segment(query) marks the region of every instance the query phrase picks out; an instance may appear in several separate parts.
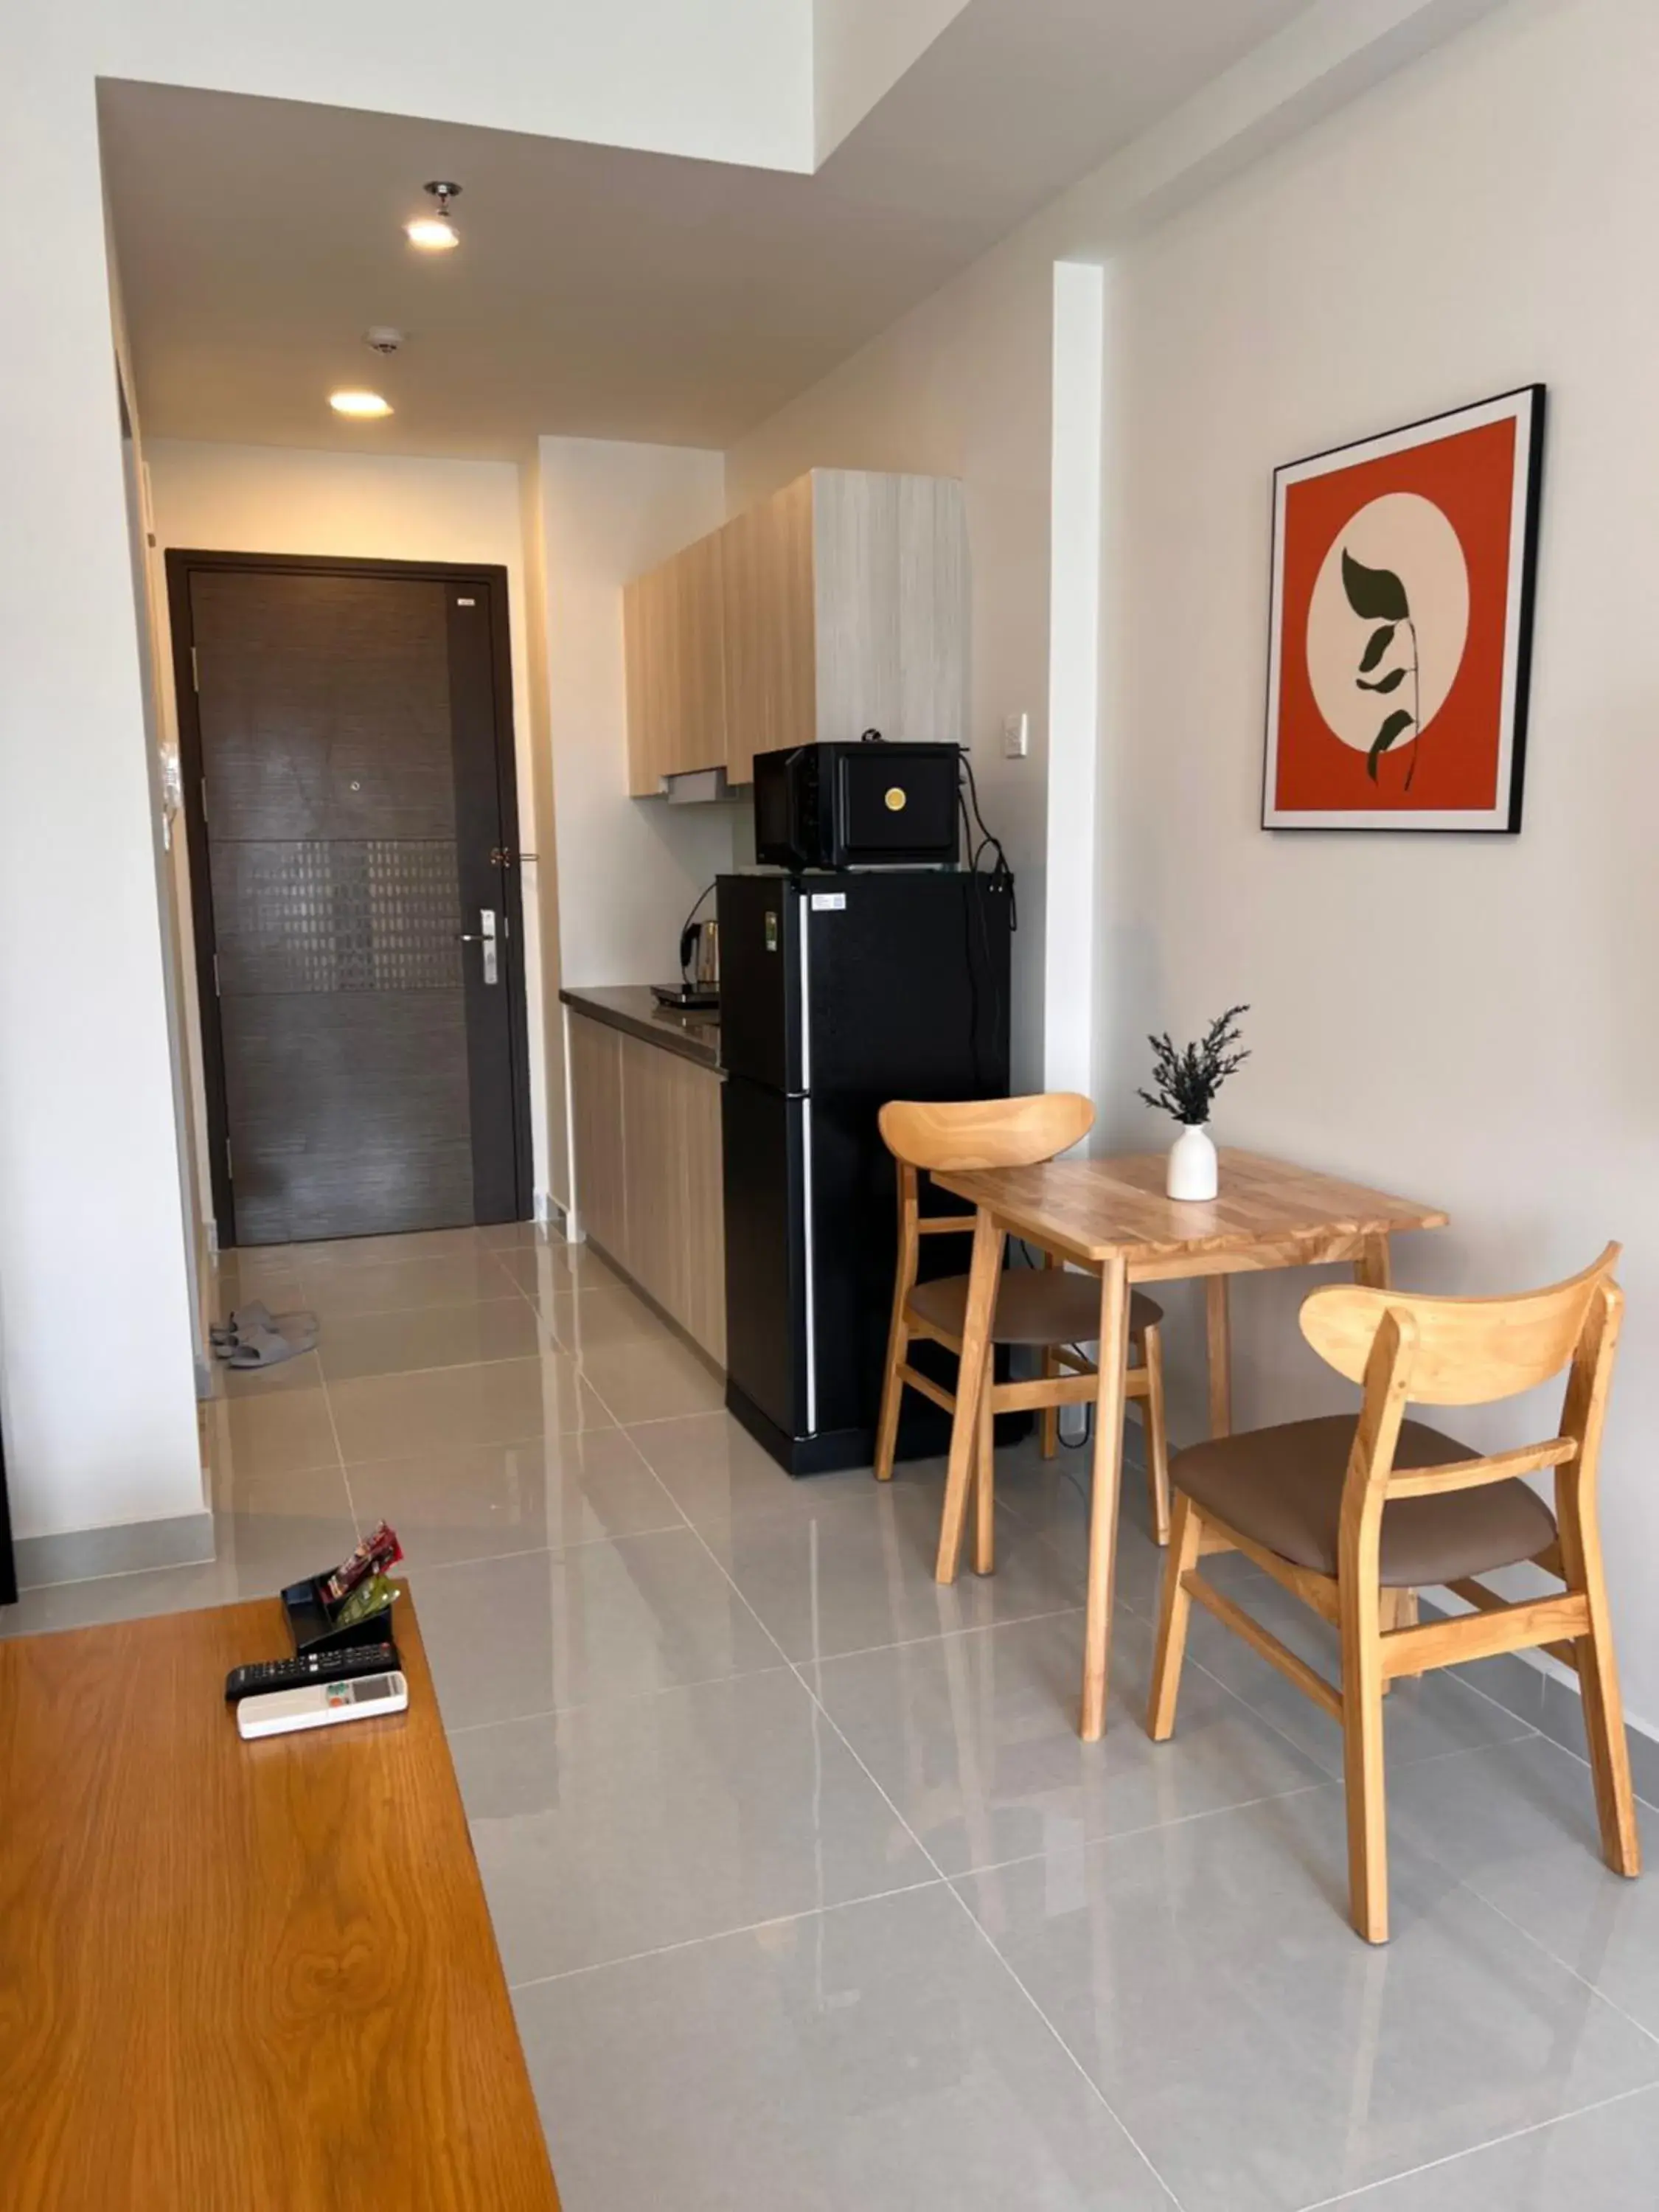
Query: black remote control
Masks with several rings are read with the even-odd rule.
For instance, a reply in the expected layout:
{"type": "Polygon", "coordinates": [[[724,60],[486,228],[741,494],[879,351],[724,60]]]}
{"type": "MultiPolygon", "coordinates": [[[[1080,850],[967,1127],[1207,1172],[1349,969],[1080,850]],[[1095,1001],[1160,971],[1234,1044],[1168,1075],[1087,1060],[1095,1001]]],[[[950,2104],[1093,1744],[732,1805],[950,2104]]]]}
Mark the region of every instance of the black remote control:
{"type": "Polygon", "coordinates": [[[246,1697],[398,1671],[400,1664],[396,1644],[387,1642],[241,1666],[232,1670],[225,1681],[226,1703],[235,1704],[246,1697]]]}

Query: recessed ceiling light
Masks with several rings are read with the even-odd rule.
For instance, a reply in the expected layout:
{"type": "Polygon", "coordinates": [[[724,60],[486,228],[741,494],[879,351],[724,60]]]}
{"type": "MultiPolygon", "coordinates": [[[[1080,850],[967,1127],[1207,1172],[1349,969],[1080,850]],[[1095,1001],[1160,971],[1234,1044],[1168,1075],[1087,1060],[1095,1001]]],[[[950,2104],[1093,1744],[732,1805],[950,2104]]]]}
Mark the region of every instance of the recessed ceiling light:
{"type": "Polygon", "coordinates": [[[337,412],[351,417],[371,418],[388,416],[393,411],[390,404],[379,393],[365,390],[345,389],[334,392],[330,396],[330,404],[337,412]]]}
{"type": "Polygon", "coordinates": [[[450,251],[460,242],[451,216],[450,202],[460,194],[461,187],[456,183],[436,180],[428,182],[422,189],[438,201],[437,215],[415,218],[404,226],[406,237],[418,248],[429,252],[450,251]]]}

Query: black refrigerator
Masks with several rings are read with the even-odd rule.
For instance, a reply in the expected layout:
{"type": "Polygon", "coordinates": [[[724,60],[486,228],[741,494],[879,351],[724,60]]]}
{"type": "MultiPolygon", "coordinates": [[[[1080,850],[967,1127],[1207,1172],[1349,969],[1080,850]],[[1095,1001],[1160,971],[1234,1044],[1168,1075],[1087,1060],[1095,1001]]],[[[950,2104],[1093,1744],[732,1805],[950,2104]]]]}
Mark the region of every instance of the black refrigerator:
{"type": "MultiPolygon", "coordinates": [[[[792,1474],[807,1474],[868,1463],[872,1455],[896,1256],[896,1176],[876,1122],[886,1101],[1006,1096],[1008,1091],[1012,897],[991,876],[963,870],[877,870],[799,874],[755,872],[719,878],[728,1408],[792,1474]]],[[[945,1418],[917,1394],[907,1392],[898,1449],[907,1455],[944,1449],[945,1418]]],[[[967,1241],[924,1239],[930,1272],[966,1271],[967,1241]]]]}

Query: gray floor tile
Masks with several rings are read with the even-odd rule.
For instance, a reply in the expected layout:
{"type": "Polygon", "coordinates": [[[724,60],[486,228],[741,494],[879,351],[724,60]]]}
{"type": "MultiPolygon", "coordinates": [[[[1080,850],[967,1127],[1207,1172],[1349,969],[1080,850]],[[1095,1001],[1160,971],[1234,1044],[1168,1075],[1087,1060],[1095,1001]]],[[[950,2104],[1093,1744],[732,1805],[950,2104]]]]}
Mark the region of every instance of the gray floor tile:
{"type": "Polygon", "coordinates": [[[216,1492],[214,1523],[216,1555],[234,1597],[266,1595],[306,1576],[323,1572],[351,1551],[359,1535],[343,1474],[332,1468],[222,1485],[216,1492]]]}
{"type": "Polygon", "coordinates": [[[641,1342],[678,1343],[672,1330],[633,1291],[618,1283],[538,1296],[532,1301],[544,1324],[562,1348],[577,1354],[641,1342]]]}
{"type": "Polygon", "coordinates": [[[582,1375],[617,1422],[626,1425],[714,1410],[724,1404],[724,1383],[696,1353],[665,1328],[653,1337],[584,1348],[580,1363],[582,1375]]]}
{"type": "Polygon", "coordinates": [[[683,2212],[1168,2212],[1168,2197],[945,1890],[935,1887],[548,1983],[519,1993],[515,2004],[567,2212],[625,2212],[670,2203],[683,2212]]]}
{"type": "Polygon", "coordinates": [[[1075,1732],[1084,1625],[1081,1613],[990,1628],[819,1663],[808,1674],[832,1717],[940,1866],[951,1875],[1323,1783],[1324,1773],[1217,1685],[1194,1670],[1179,1745],[1154,1746],[1143,1730],[1153,1629],[1146,1620],[1124,1611],[1114,1635],[1109,1728],[1103,1742],[1085,1745],[1075,1732]]]}
{"type": "Polygon", "coordinates": [[[475,1253],[488,1249],[486,1239],[492,1232],[471,1225],[447,1229],[301,1243],[289,1248],[302,1279],[313,1285],[328,1270],[475,1253]]]}
{"type": "Polygon", "coordinates": [[[304,1302],[315,1308],[325,1325],[350,1315],[450,1307],[520,1297],[519,1285],[490,1251],[467,1251],[422,1259],[394,1260],[321,1268],[307,1288],[304,1302]]]}
{"type": "MultiPolygon", "coordinates": [[[[1415,1760],[1522,1737],[1529,1725],[1446,1670],[1396,1682],[1385,1702],[1386,1755],[1391,1774],[1415,1760]]],[[[1307,1751],[1334,1777],[1343,1772],[1340,1726],[1229,1629],[1195,1605],[1192,1612],[1187,1654],[1307,1751]]],[[[1263,1625],[1334,1684],[1340,1678],[1338,1632],[1265,1576],[1253,1576],[1248,1592],[1234,1585],[1229,1593],[1263,1625]]]]}
{"type": "MultiPolygon", "coordinates": [[[[642,1423],[629,1433],[693,1525],[709,1526],[758,1515],[817,1511],[833,1500],[874,1494],[874,1477],[870,1468],[805,1478],[792,1478],[727,1412],[714,1411],[678,1419],[642,1423]]],[[[905,1483],[915,1479],[909,1467],[896,1469],[895,1480],[905,1483]]]]}
{"type": "Polygon", "coordinates": [[[1654,2203],[1659,2162],[1659,2090],[1646,2090],[1340,2200],[1354,2212],[1639,2212],[1654,2203]]]}
{"type": "MultiPolygon", "coordinates": [[[[1391,1778],[1389,1794],[1393,1830],[1427,1851],[1653,2033],[1659,2037],[1659,1887],[1650,1880],[1632,1881],[1609,1870],[1601,1860],[1590,1771],[1583,1761],[1542,1736],[1413,1769],[1391,1778]]],[[[1640,1808],[1649,1852],[1659,1844],[1659,1819],[1640,1808]]]]}
{"type": "Polygon", "coordinates": [[[511,1246],[492,1247],[497,1258],[522,1291],[541,1301],[581,1286],[619,1284],[622,1279],[615,1268],[589,1243],[571,1244],[562,1239],[538,1238],[511,1246]]]}
{"type": "Polygon", "coordinates": [[[614,1425],[604,1406],[580,1378],[575,1364],[566,1353],[547,1353],[544,1357],[331,1382],[327,1396],[346,1462],[401,1457],[433,1450],[458,1449],[614,1425]]]}
{"type": "MultiPolygon", "coordinates": [[[[453,1729],[747,1673],[778,1664],[778,1652],[691,1531],[684,1529],[551,1553],[528,1553],[477,1565],[427,1569],[412,1579],[445,1722],[453,1729]]],[[[654,1809],[641,1806],[640,1817],[655,1819],[654,1809]]]]}
{"type": "Polygon", "coordinates": [[[458,1771],[508,1979],[514,1984],[936,1879],[933,1869],[790,1670],[784,1669],[463,1733],[453,1741],[458,1771]]]}
{"type": "Polygon", "coordinates": [[[318,1354],[328,1385],[361,1376],[404,1373],[538,1357],[549,1341],[532,1305],[515,1292],[499,1299],[335,1316],[325,1328],[318,1354]]]}
{"type": "Polygon", "coordinates": [[[623,1431],[598,1429],[540,1439],[348,1465],[346,1474],[352,1500],[365,1527],[384,1517],[397,1528],[410,1567],[475,1560],[681,1526],[679,1510],[623,1431]]]}
{"type": "Polygon", "coordinates": [[[246,1480],[265,1475],[321,1468],[337,1468],[341,1462],[327,1396],[321,1387],[312,1387],[216,1399],[201,1407],[208,1462],[216,1477],[246,1480]]]}
{"type": "Polygon", "coordinates": [[[940,1585],[933,1580],[941,1501],[931,1491],[897,1485],[872,1487],[873,1494],[838,1498],[817,1510],[742,1519],[706,1530],[708,1541],[758,1613],[793,1659],[823,1657],[1076,1607],[1084,1595],[1084,1572],[1010,1516],[999,1520],[997,1571],[981,1578],[965,1564],[953,1585],[940,1585]]]}
{"type": "Polygon", "coordinates": [[[1395,1843],[1392,1943],[1365,1946],[1346,1925],[1343,1796],[1333,1786],[966,1878],[960,1887],[994,1942],[1188,2212],[1290,2212],[1659,2078],[1659,2046],[1428,1857],[1395,1843]]]}

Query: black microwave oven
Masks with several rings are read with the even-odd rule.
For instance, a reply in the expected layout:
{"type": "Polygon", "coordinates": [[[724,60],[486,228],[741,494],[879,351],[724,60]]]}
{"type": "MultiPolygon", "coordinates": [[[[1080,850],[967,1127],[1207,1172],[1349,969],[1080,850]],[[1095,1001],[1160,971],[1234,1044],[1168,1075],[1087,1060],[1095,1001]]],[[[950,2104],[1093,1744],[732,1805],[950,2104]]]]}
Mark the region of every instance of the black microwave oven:
{"type": "Polygon", "coordinates": [[[753,769],[757,861],[788,869],[839,869],[874,866],[954,866],[959,859],[959,746],[953,743],[828,742],[773,750],[756,757],[753,769]]]}

